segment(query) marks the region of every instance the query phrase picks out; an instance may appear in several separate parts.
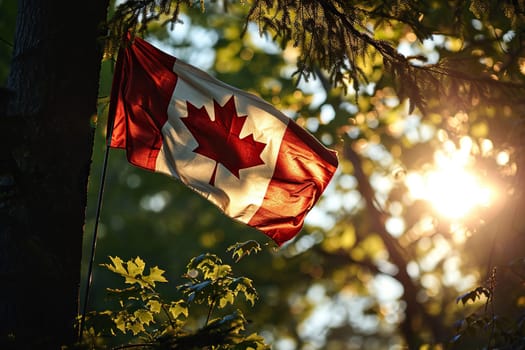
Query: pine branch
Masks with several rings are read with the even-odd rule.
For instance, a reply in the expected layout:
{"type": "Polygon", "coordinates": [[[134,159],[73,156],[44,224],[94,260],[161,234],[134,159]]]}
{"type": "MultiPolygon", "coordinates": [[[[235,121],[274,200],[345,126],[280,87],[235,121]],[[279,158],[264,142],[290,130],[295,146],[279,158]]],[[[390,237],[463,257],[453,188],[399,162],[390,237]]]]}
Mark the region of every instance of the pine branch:
{"type": "Polygon", "coordinates": [[[415,19],[414,13],[422,13],[417,2],[409,1],[389,1],[380,6],[369,10],[336,0],[268,1],[255,1],[246,19],[259,23],[261,31],[271,30],[284,46],[289,42],[300,49],[301,53],[298,59],[296,75],[306,80],[318,69],[329,71],[329,80],[332,85],[345,87],[351,81],[356,91],[360,85],[368,83],[366,74],[360,68],[359,61],[365,62],[368,55],[373,51],[378,52],[382,57],[386,75],[392,77],[400,99],[410,99],[411,112],[416,106],[425,114],[429,99],[439,96],[446,100],[451,96],[459,102],[458,108],[468,109],[472,107],[472,100],[481,100],[485,103],[497,103],[493,96],[511,96],[512,103],[520,104],[521,97],[525,91],[525,84],[499,81],[493,79],[487,74],[470,75],[458,70],[445,59],[435,65],[412,65],[412,58],[401,55],[391,43],[375,39],[367,27],[368,22],[372,17],[376,20],[396,20],[409,25],[419,38],[427,37],[432,33],[415,19]],[[289,19],[291,12],[295,12],[295,19],[292,24],[289,19]],[[389,12],[387,6],[395,8],[389,12]],[[450,89],[451,85],[459,90],[450,89]],[[406,17],[412,12],[412,17],[406,17]]]}
{"type": "MultiPolygon", "coordinates": [[[[249,21],[253,21],[259,25],[260,34],[267,32],[272,33],[274,41],[279,41],[284,48],[289,43],[300,49],[295,75],[300,79],[308,80],[319,69],[328,72],[329,83],[333,86],[342,86],[346,93],[348,84],[352,84],[355,91],[368,82],[367,74],[362,70],[360,62],[366,62],[368,56],[374,51],[382,55],[385,75],[392,78],[400,99],[410,99],[410,111],[418,107],[425,115],[429,98],[440,97],[447,101],[451,98],[457,101],[459,110],[471,108],[473,100],[481,100],[486,104],[500,102],[499,96],[503,96],[513,104],[520,106],[525,87],[524,83],[505,82],[492,79],[488,74],[473,75],[457,70],[455,63],[445,59],[434,65],[412,65],[412,58],[401,55],[391,43],[374,38],[367,26],[371,19],[378,21],[396,21],[410,26],[420,39],[430,36],[431,31],[420,23],[414,14],[423,14],[417,1],[401,1],[395,0],[380,2],[370,8],[337,0],[289,0],[285,1],[265,0],[254,0],[246,16],[245,32],[249,21]]],[[[177,24],[182,6],[204,6],[203,1],[181,0],[130,0],[118,6],[113,17],[108,23],[106,57],[113,57],[128,31],[132,36],[145,33],[150,22],[164,19],[164,24],[177,24]]],[[[461,16],[460,10],[455,16],[461,16]]]]}
{"type": "MultiPolygon", "coordinates": [[[[194,5],[195,1],[189,0],[128,0],[117,7],[114,14],[107,23],[107,28],[106,47],[104,56],[107,58],[115,55],[119,47],[124,43],[124,39],[129,32],[132,38],[138,34],[144,35],[150,23],[158,21],[163,18],[163,25],[171,25],[172,27],[179,22],[179,17],[182,5],[190,7],[194,5]]],[[[204,2],[200,1],[199,5],[204,11],[204,2]]]]}

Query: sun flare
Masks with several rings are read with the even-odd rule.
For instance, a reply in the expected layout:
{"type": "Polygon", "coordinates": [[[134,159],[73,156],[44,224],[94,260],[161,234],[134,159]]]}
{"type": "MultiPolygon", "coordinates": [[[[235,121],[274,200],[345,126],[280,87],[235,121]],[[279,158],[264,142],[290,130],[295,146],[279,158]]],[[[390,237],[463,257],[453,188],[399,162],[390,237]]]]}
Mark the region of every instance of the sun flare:
{"type": "Polygon", "coordinates": [[[464,217],[477,207],[486,207],[490,204],[491,198],[491,190],[483,184],[472,174],[463,169],[438,169],[427,174],[427,189],[428,187],[427,199],[440,214],[448,218],[457,219],[464,217]]]}
{"type": "Polygon", "coordinates": [[[451,143],[444,143],[444,149],[436,151],[433,167],[422,172],[408,174],[406,180],[412,198],[425,200],[430,203],[436,212],[443,217],[453,220],[458,220],[464,218],[478,208],[489,207],[493,201],[494,191],[487,182],[472,170],[472,158],[471,153],[472,143],[470,138],[463,138],[458,149],[451,143]]]}

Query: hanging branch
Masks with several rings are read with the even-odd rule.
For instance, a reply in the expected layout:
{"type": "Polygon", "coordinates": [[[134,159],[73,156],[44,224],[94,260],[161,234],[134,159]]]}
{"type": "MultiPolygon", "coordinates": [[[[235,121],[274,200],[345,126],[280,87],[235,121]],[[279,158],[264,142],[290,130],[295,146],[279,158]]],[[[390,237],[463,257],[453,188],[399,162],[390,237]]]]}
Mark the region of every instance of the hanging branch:
{"type": "MultiPolygon", "coordinates": [[[[386,1],[370,11],[350,3],[333,0],[272,1],[268,0],[254,1],[246,19],[258,23],[261,32],[268,31],[274,34],[274,40],[279,39],[283,47],[289,43],[300,49],[296,74],[301,78],[307,79],[314,73],[317,66],[329,73],[329,80],[332,85],[346,87],[350,80],[356,90],[360,84],[368,83],[365,73],[361,70],[359,62],[364,62],[373,50],[382,56],[385,71],[393,80],[400,99],[409,98],[411,111],[417,106],[424,114],[430,98],[441,96],[444,101],[457,100],[458,109],[466,109],[472,106],[472,101],[482,101],[486,104],[499,104],[504,96],[507,104],[525,109],[522,97],[525,93],[525,84],[495,80],[479,66],[479,73],[466,74],[456,68],[463,64],[446,59],[432,65],[415,65],[411,62],[414,57],[406,57],[400,54],[391,42],[375,39],[368,27],[371,18],[379,22],[393,20],[404,23],[414,31],[420,40],[431,36],[433,32],[422,25],[416,18],[424,13],[417,1],[386,1]],[[387,6],[391,8],[388,13],[387,6]]],[[[456,22],[459,15],[455,13],[456,22]]]]}
{"type": "MultiPolygon", "coordinates": [[[[300,49],[297,65],[296,75],[301,79],[308,80],[318,66],[329,73],[329,80],[332,86],[342,86],[346,90],[349,83],[356,91],[360,85],[368,83],[368,79],[359,62],[365,62],[373,50],[381,55],[385,71],[393,80],[400,99],[409,98],[411,112],[416,106],[425,114],[430,99],[440,95],[444,101],[456,100],[458,109],[468,109],[474,101],[481,101],[488,105],[499,105],[504,97],[507,104],[525,110],[522,97],[525,93],[525,84],[495,80],[479,68],[479,74],[467,74],[457,69],[458,63],[444,58],[434,65],[412,65],[412,57],[402,56],[390,42],[375,39],[369,28],[370,18],[379,22],[394,21],[403,23],[411,28],[420,40],[431,37],[434,32],[424,26],[417,18],[425,13],[420,3],[414,0],[378,2],[375,8],[368,9],[363,6],[336,0],[288,0],[284,1],[264,0],[253,0],[246,17],[245,31],[250,20],[259,25],[260,33],[269,32],[274,35],[273,39],[284,47],[289,43],[300,49]]],[[[130,0],[118,6],[109,22],[105,57],[113,57],[127,32],[132,35],[145,33],[149,23],[161,20],[173,27],[178,22],[182,6],[198,7],[204,12],[205,4],[203,0],[130,0]]],[[[460,23],[460,13],[455,11],[453,21],[460,23]]],[[[522,16],[520,7],[513,10],[516,16],[522,16]]],[[[223,8],[227,9],[227,0],[223,0],[223,8]]]]}
{"type": "MultiPolygon", "coordinates": [[[[197,2],[189,0],[128,0],[117,7],[114,14],[107,23],[107,34],[104,58],[114,57],[120,46],[124,43],[124,39],[129,32],[132,38],[137,34],[143,35],[147,30],[148,24],[162,20],[164,25],[170,25],[172,30],[174,25],[180,22],[179,17],[182,5],[191,7],[197,2]]],[[[199,0],[198,4],[204,12],[204,0],[199,0]]]]}

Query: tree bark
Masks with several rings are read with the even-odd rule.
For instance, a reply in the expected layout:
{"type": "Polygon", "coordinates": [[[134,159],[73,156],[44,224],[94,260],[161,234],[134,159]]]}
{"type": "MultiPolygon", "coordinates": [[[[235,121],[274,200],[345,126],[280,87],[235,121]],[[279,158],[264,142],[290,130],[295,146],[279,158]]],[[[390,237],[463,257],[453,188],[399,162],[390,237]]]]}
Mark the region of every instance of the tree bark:
{"type": "Polygon", "coordinates": [[[75,341],[74,321],[77,314],[83,226],[85,215],[87,181],[90,167],[93,138],[92,118],[96,115],[96,107],[102,44],[99,40],[109,0],[81,2],[57,1],[19,0],[12,64],[7,89],[2,93],[4,102],[0,112],[0,274],[2,285],[0,289],[0,348],[33,349],[55,349],[75,341]]]}
{"type": "Polygon", "coordinates": [[[423,306],[417,300],[417,293],[419,288],[411,278],[408,273],[407,266],[408,261],[403,255],[401,248],[395,238],[389,234],[384,225],[385,220],[385,216],[376,206],[374,202],[374,192],[366,175],[363,170],[361,159],[357,153],[352,149],[352,145],[347,143],[344,148],[343,155],[347,159],[352,163],[354,170],[354,175],[357,179],[359,191],[366,203],[367,213],[371,216],[371,220],[373,229],[381,238],[389,255],[389,259],[396,267],[398,271],[395,277],[403,287],[403,298],[406,303],[405,317],[400,326],[406,341],[409,349],[417,349],[421,347],[424,342],[420,335],[424,332],[428,333],[433,341],[442,342],[444,337],[445,332],[436,317],[428,313],[423,306]]]}

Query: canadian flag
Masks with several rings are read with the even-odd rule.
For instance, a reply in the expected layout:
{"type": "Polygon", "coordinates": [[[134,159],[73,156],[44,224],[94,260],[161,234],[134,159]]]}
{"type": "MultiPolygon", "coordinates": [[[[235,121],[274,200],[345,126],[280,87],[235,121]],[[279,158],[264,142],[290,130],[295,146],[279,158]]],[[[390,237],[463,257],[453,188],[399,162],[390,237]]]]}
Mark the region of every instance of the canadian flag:
{"type": "Polygon", "coordinates": [[[126,149],[129,162],[136,166],[175,177],[219,207],[226,215],[262,231],[280,245],[292,238],[301,230],[306,214],[313,207],[333,176],[338,164],[336,153],[326,148],[292,120],[260,98],[219,81],[206,73],[163,52],[138,37],[132,43],[120,50],[114,75],[108,125],[110,147],[126,149]]]}

